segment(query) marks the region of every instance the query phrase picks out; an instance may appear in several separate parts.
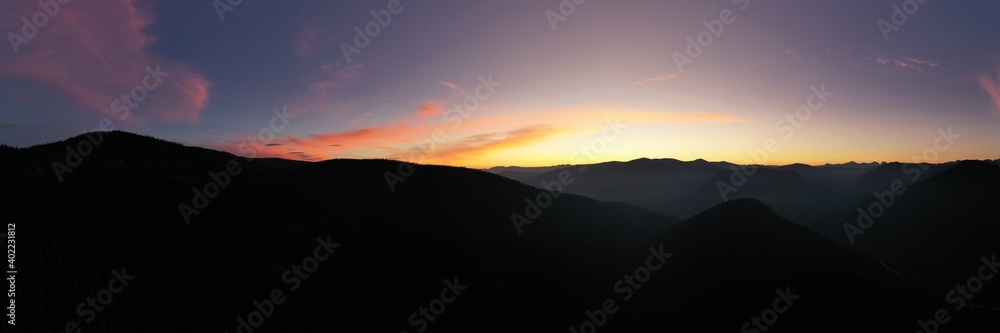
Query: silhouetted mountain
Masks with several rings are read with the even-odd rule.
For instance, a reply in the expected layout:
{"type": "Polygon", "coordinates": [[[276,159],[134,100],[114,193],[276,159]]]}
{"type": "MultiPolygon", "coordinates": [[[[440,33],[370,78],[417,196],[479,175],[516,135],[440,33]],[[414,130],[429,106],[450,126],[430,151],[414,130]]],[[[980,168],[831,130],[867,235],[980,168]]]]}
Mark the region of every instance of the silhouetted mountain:
{"type": "Polygon", "coordinates": [[[556,180],[562,171],[569,171],[577,180],[565,191],[602,200],[623,202],[675,216],[691,216],[723,201],[723,192],[727,199],[752,198],[762,201],[793,221],[834,240],[843,241],[842,225],[845,211],[853,211],[859,202],[888,187],[892,182],[899,180],[912,184],[925,180],[951,167],[954,163],[932,164],[876,163],[862,163],[830,164],[819,166],[796,164],[781,166],[740,166],[725,162],[709,162],[702,160],[687,162],[671,159],[639,159],[627,162],[613,162],[569,167],[551,171],[532,177],[518,179],[535,186],[556,180]]]}
{"type": "Polygon", "coordinates": [[[537,167],[528,167],[506,166],[502,166],[494,167],[484,170],[485,171],[501,175],[505,177],[517,180],[524,180],[537,175],[550,171],[567,167],[570,165],[559,165],[561,166],[537,167]]]}
{"type": "Polygon", "coordinates": [[[867,171],[879,166],[876,165],[835,165],[813,166],[802,164],[794,164],[790,165],[775,167],[774,169],[778,170],[795,172],[808,181],[834,188],[838,188],[855,181],[859,177],[867,171]]]}
{"type": "Polygon", "coordinates": [[[873,168],[866,170],[852,185],[852,193],[848,193],[849,196],[859,200],[871,196],[872,191],[883,189],[896,180],[906,180],[907,183],[912,183],[919,182],[950,168],[954,165],[953,163],[935,164],[922,163],[916,164],[908,164],[896,162],[892,162],[873,168]],[[920,171],[919,177],[915,177],[918,167],[920,171]],[[859,198],[855,197],[860,194],[864,196],[859,198]]]}
{"type": "Polygon", "coordinates": [[[645,208],[678,216],[689,216],[722,201],[714,184],[706,184],[707,179],[728,169],[732,165],[728,163],[696,162],[684,162],[673,159],[638,159],[627,162],[611,162],[582,166],[575,166],[547,172],[525,180],[527,184],[538,186],[542,183],[557,180],[562,171],[569,171],[575,179],[573,183],[565,188],[567,192],[595,198],[601,200],[626,202],[645,208]]]}
{"type": "MultiPolygon", "coordinates": [[[[1000,243],[995,239],[1000,232],[1000,216],[995,208],[1000,199],[1000,167],[988,162],[974,161],[963,161],[948,169],[915,185],[908,186],[902,194],[891,196],[887,194],[861,202],[858,206],[866,211],[871,218],[871,225],[863,234],[854,236],[858,248],[888,263],[906,276],[913,279],[942,297],[954,286],[977,274],[977,270],[982,264],[980,258],[1000,254],[1000,243]],[[879,207],[886,207],[879,217],[879,207]]],[[[1000,285],[986,284],[973,303],[1000,308],[1000,285]]],[[[856,211],[844,221],[855,223],[861,214],[856,211]]]]}
{"type": "MultiPolygon", "coordinates": [[[[765,202],[793,220],[809,222],[816,212],[829,209],[828,203],[834,201],[836,193],[830,187],[809,181],[796,172],[760,167],[747,176],[743,186],[733,186],[737,191],[727,194],[728,199],[751,198],[765,202]]],[[[732,180],[733,171],[719,173],[710,178],[701,188],[715,187],[715,191],[703,194],[707,202],[711,195],[719,196],[718,184],[738,184],[732,180]]]]}
{"type": "Polygon", "coordinates": [[[23,322],[45,323],[52,331],[77,318],[76,305],[106,285],[111,270],[125,267],[137,280],[85,329],[105,331],[235,331],[238,317],[254,311],[253,301],[266,299],[272,289],[284,287],[289,299],[266,322],[261,331],[300,331],[321,328],[337,331],[376,332],[410,329],[409,315],[439,296],[443,279],[457,279],[470,287],[432,328],[437,331],[549,332],[562,327],[578,303],[600,289],[589,280],[676,222],[671,217],[622,204],[600,202],[566,193],[542,205],[540,216],[519,235],[510,215],[525,214],[526,201],[547,192],[486,172],[459,168],[420,166],[391,192],[384,173],[398,170],[399,162],[383,160],[339,160],[311,163],[259,159],[251,161],[225,153],[189,147],[124,132],[105,133],[103,141],[60,183],[49,165],[65,158],[64,146],[75,146],[88,139],[79,137],[58,143],[4,152],[0,217],[18,223],[23,250],[23,309],[23,322]],[[318,238],[324,238],[343,245],[294,293],[284,285],[281,273],[312,255],[318,238]],[[178,208],[180,204],[192,204],[195,188],[202,191],[232,162],[242,168],[187,225],[178,208]]]}
{"type": "Polygon", "coordinates": [[[781,297],[777,290],[794,295],[792,305],[780,304],[787,312],[780,314],[768,331],[791,332],[913,332],[917,319],[938,305],[913,292],[907,283],[879,265],[777,215],[763,203],[750,199],[740,199],[721,204],[695,216],[670,230],[650,244],[673,254],[665,269],[656,272],[629,303],[623,305],[622,315],[607,327],[625,331],[644,331],[643,327],[655,327],[667,332],[748,332],[745,323],[753,330],[752,317],[761,317],[763,311],[772,308],[781,297]]]}
{"type": "Polygon", "coordinates": [[[818,167],[795,165],[778,167],[758,166],[744,167],[725,162],[709,162],[702,160],[687,162],[670,159],[640,159],[627,162],[612,162],[554,170],[525,180],[529,185],[537,185],[557,179],[560,172],[564,170],[570,171],[577,180],[571,185],[566,187],[567,192],[578,194],[602,200],[626,202],[645,208],[677,216],[690,216],[723,202],[723,192],[726,199],[751,198],[761,200],[795,221],[831,237],[837,235],[839,228],[830,226],[835,223],[827,220],[846,205],[852,204],[867,196],[859,195],[849,198],[842,197],[846,190],[842,189],[843,184],[858,177],[866,169],[840,166],[818,167]]]}
{"type": "MultiPolygon", "coordinates": [[[[948,258],[991,249],[996,224],[980,225],[996,199],[996,166],[964,162],[911,188],[897,208],[917,213],[880,219],[862,241],[868,258],[780,217],[762,202],[742,198],[718,205],[707,203],[732,164],[706,161],[642,160],[553,169],[531,180],[555,180],[568,171],[574,179],[561,187],[568,192],[591,191],[599,198],[625,198],[653,205],[661,202],[702,203],[711,208],[681,223],[673,217],[624,203],[600,201],[568,193],[551,192],[484,171],[440,166],[413,166],[387,160],[333,160],[313,163],[271,159],[250,159],[123,132],[109,132],[85,154],[67,161],[67,147],[86,147],[87,136],[28,148],[0,147],[0,218],[18,226],[19,280],[19,322],[58,332],[73,320],[85,331],[202,331],[247,332],[237,326],[257,311],[271,312],[253,332],[343,331],[352,332],[418,331],[423,323],[434,332],[557,332],[572,327],[585,332],[585,321],[601,321],[601,332],[734,331],[772,305],[778,288],[801,297],[776,319],[775,331],[915,331],[917,320],[928,319],[944,302],[924,274],[935,261],[913,262],[938,255],[948,258]],[[89,322],[78,306],[97,296],[121,268],[136,278],[89,322]],[[952,214],[956,222],[919,227],[897,242],[882,239],[876,228],[893,229],[925,224],[941,214],[952,214]],[[609,299],[617,300],[617,311],[603,318],[588,318],[609,299]],[[282,291],[285,301],[266,311],[259,306],[276,290],[282,291]],[[637,268],[660,262],[640,286],[631,287],[641,275],[637,268]],[[947,236],[947,240],[921,250],[930,235],[947,236]],[[954,201],[934,202],[941,193],[955,196],[954,201]],[[424,315],[443,304],[445,311],[424,315]],[[55,161],[72,170],[53,168],[55,161]]],[[[762,168],[738,192],[782,203],[791,196],[821,201],[826,186],[780,168],[762,168]]],[[[996,311],[977,307],[955,315],[947,329],[985,328],[996,311]]],[[[960,270],[942,279],[973,274],[962,261],[960,270]]],[[[983,300],[991,300],[996,289],[984,289],[983,300]]]]}

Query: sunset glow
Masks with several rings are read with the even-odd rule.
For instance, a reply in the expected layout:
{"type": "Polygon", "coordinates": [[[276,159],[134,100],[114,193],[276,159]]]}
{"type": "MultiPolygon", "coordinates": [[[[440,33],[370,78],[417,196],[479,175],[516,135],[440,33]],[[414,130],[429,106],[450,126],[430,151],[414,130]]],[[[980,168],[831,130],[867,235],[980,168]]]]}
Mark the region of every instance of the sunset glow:
{"type": "Polygon", "coordinates": [[[948,126],[961,135],[960,143],[937,158],[941,160],[996,158],[1000,141],[1000,68],[996,20],[984,19],[1000,12],[996,3],[979,1],[973,6],[934,2],[885,40],[876,22],[892,13],[888,3],[864,1],[808,6],[794,2],[585,2],[562,22],[545,16],[559,1],[520,1],[518,6],[461,2],[402,2],[389,23],[381,26],[371,13],[389,13],[384,1],[318,4],[300,1],[243,4],[221,13],[208,2],[200,6],[145,0],[114,0],[97,3],[68,3],[26,39],[23,17],[43,10],[34,2],[3,3],[0,30],[13,33],[8,49],[0,54],[0,106],[4,111],[0,140],[25,147],[96,129],[105,117],[117,128],[238,154],[314,161],[338,158],[382,158],[479,168],[500,165],[536,166],[659,157],[773,164],[898,160],[912,161],[948,126]],[[808,102],[814,88],[823,86],[834,94],[804,121],[779,123],[808,102]],[[627,127],[600,151],[582,160],[579,153],[601,135],[609,120],[627,127]],[[782,149],[764,161],[755,161],[749,153],[772,137],[782,149]],[[798,32],[818,26],[837,32],[806,40],[798,32]],[[278,131],[268,128],[276,110],[288,113],[278,131]],[[717,34],[707,46],[690,44],[704,31],[717,34]],[[734,11],[731,23],[712,25],[727,10],[734,11]],[[376,36],[359,35],[372,22],[380,27],[376,36]],[[942,26],[961,30],[938,35],[942,26]],[[257,21],[266,14],[270,23],[264,28],[257,21]],[[691,59],[679,67],[678,57],[691,59]]]}

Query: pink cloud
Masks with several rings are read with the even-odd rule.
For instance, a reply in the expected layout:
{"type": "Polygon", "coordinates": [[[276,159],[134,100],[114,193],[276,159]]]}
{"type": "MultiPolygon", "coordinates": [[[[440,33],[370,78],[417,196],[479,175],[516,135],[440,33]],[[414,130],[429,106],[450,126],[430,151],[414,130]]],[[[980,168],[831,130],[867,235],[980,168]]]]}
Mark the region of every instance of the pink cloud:
{"type": "Polygon", "coordinates": [[[454,84],[449,82],[442,81],[438,83],[443,86],[447,87],[453,90],[453,91],[456,95],[463,96],[467,95],[466,91],[463,89],[454,84]]]}
{"type": "MultiPolygon", "coordinates": [[[[603,123],[612,114],[631,124],[718,122],[725,123],[750,121],[741,117],[725,114],[698,112],[674,112],[662,110],[635,110],[594,107],[568,107],[557,109],[522,110],[514,113],[498,112],[486,116],[469,119],[460,131],[451,131],[448,122],[432,121],[420,121],[420,110],[377,125],[369,126],[355,126],[344,130],[295,136],[284,136],[276,139],[273,145],[255,147],[257,156],[278,157],[301,160],[318,160],[348,156],[406,159],[419,163],[437,163],[453,165],[471,165],[479,158],[506,151],[532,146],[556,137],[576,132],[583,128],[582,124],[603,123]],[[525,119],[532,119],[535,125],[525,126],[525,119]]],[[[239,141],[234,139],[211,147],[236,153],[239,141]]],[[[254,135],[250,133],[236,138],[254,135]]]]}
{"type": "Polygon", "coordinates": [[[941,64],[932,60],[907,57],[902,57],[898,58],[878,56],[877,54],[873,57],[866,57],[865,59],[870,61],[873,60],[876,64],[884,66],[891,66],[919,73],[923,73],[927,72],[934,73],[940,73],[942,69],[941,64]]]}
{"type": "Polygon", "coordinates": [[[902,58],[909,62],[917,65],[930,67],[935,68],[940,66],[940,64],[931,60],[917,59],[906,57],[902,58]]]}
{"type": "Polygon", "coordinates": [[[441,100],[428,100],[421,102],[418,106],[418,117],[422,120],[431,117],[444,114],[445,109],[441,100]]]}
{"type": "MultiPolygon", "coordinates": [[[[423,120],[444,114],[448,98],[442,99],[429,99],[413,104],[416,108],[415,112],[401,116],[396,119],[376,125],[329,133],[311,134],[304,136],[286,136],[276,139],[273,145],[253,147],[258,156],[278,157],[302,160],[318,160],[328,158],[334,154],[355,148],[371,148],[413,143],[418,128],[428,132],[428,123],[419,124],[423,120]]],[[[325,65],[320,72],[309,79],[309,92],[297,98],[288,112],[298,114],[307,112],[346,111],[340,96],[353,81],[362,77],[363,64],[345,65],[339,63],[332,65],[325,65]]],[[[214,143],[211,147],[237,154],[240,140],[228,140],[221,143],[214,143]]],[[[454,91],[453,98],[460,98],[459,92],[465,92],[453,84],[438,82],[443,86],[448,87],[454,91]]],[[[355,124],[375,116],[369,112],[358,118],[349,119],[350,123],[355,124]]],[[[240,137],[253,136],[249,134],[240,137]]]]}
{"type": "Polygon", "coordinates": [[[994,105],[995,110],[999,116],[1000,114],[1000,80],[1000,63],[995,68],[996,76],[994,76],[989,73],[982,73],[977,77],[977,81],[980,86],[990,97],[994,105]]]}
{"type": "Polygon", "coordinates": [[[668,74],[661,74],[654,77],[646,78],[641,79],[630,83],[633,85],[640,86],[651,85],[672,80],[680,76],[675,73],[670,73],[668,74]]]}
{"type": "MultiPolygon", "coordinates": [[[[0,58],[0,76],[28,81],[50,86],[57,93],[70,98],[79,107],[119,119],[120,114],[112,112],[112,101],[140,86],[148,73],[147,66],[154,69],[158,66],[166,73],[153,89],[137,89],[141,100],[143,90],[147,91],[147,97],[139,102],[125,121],[131,123],[144,123],[150,121],[162,123],[196,123],[208,102],[210,83],[203,75],[186,64],[153,53],[150,49],[158,39],[144,31],[155,20],[150,2],[145,0],[107,0],[87,4],[72,2],[61,6],[58,12],[26,43],[18,45],[18,52],[6,51],[0,58]]],[[[0,31],[21,33],[22,29],[21,16],[31,17],[42,10],[35,1],[7,1],[0,5],[0,31]]]]}
{"type": "MultiPolygon", "coordinates": [[[[311,134],[304,137],[288,136],[280,140],[281,144],[270,146],[256,147],[258,156],[270,156],[296,159],[313,160],[330,158],[333,154],[354,148],[363,147],[373,147],[390,144],[397,144],[413,136],[413,127],[400,120],[394,123],[323,134],[311,134]],[[292,154],[288,149],[293,149],[299,154],[292,154]],[[310,158],[304,158],[304,154],[310,158]]],[[[236,142],[230,142],[229,146],[220,146],[220,148],[233,152],[236,142]]]]}

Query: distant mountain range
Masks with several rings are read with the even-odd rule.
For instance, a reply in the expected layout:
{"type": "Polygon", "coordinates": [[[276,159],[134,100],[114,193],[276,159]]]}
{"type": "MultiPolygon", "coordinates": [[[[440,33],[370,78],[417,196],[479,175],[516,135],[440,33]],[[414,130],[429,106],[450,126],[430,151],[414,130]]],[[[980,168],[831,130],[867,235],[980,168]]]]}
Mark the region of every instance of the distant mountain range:
{"type": "MultiPolygon", "coordinates": [[[[66,148],[86,146],[87,136],[28,148],[0,147],[0,217],[18,226],[20,278],[19,321],[43,331],[60,331],[72,320],[86,332],[197,331],[249,332],[240,326],[278,289],[286,297],[252,332],[340,331],[358,332],[518,332],[702,332],[763,330],[785,332],[914,332],[940,308],[954,309],[946,298],[947,291],[977,273],[981,257],[999,253],[997,201],[1000,197],[1000,169],[995,161],[927,165],[916,182],[899,164],[761,167],[724,203],[716,183],[730,181],[733,163],[652,159],[547,168],[494,168],[489,171],[420,165],[389,187],[386,172],[398,173],[401,163],[388,160],[333,160],[313,163],[273,159],[250,159],[123,132],[107,132],[87,155],[69,164],[66,148]],[[870,206],[897,179],[908,187],[851,245],[842,226],[858,219],[856,208],[870,206]],[[77,306],[106,287],[114,269],[123,268],[136,279],[88,322],[77,306]],[[329,260],[319,261],[294,291],[287,282],[289,269],[310,267],[306,262],[331,242],[337,245],[329,260]],[[54,162],[67,166],[72,172],[53,167],[54,162]]],[[[955,313],[940,331],[985,332],[999,329],[1000,282],[986,282],[966,308],[955,313]]]]}
{"type": "Polygon", "coordinates": [[[638,159],[627,162],[617,162],[515,171],[510,168],[504,169],[499,174],[536,186],[553,180],[563,171],[571,172],[577,182],[566,188],[567,192],[586,196],[601,200],[630,203],[648,209],[675,216],[688,217],[727,200],[742,198],[754,198],[774,207],[778,213],[838,241],[846,241],[837,221],[830,221],[831,217],[845,210],[852,212],[859,202],[872,196],[873,191],[881,190],[896,180],[909,180],[913,175],[904,171],[904,167],[912,169],[921,168],[921,181],[952,167],[957,163],[907,165],[902,163],[856,163],[816,166],[797,164],[782,166],[746,166],[723,162],[710,162],[703,160],[685,162],[673,159],[638,159]]]}

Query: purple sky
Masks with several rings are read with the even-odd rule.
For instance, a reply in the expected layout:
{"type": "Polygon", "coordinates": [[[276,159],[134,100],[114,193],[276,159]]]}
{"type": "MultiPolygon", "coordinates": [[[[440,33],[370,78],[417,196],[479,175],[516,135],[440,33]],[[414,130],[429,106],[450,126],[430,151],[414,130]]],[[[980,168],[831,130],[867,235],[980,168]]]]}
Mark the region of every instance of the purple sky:
{"type": "Polygon", "coordinates": [[[585,163],[653,156],[769,164],[938,159],[1000,158],[1000,2],[981,0],[953,2],[878,1],[726,0],[705,1],[587,0],[570,11],[569,1],[402,0],[398,1],[244,1],[230,8],[228,2],[127,0],[43,2],[17,0],[0,3],[0,29],[7,38],[0,55],[0,142],[25,147],[58,140],[100,127],[103,118],[119,129],[241,154],[311,160],[378,157],[473,167],[585,163]],[[939,144],[936,156],[921,156],[950,127],[953,134],[946,149],[939,144]],[[769,138],[777,149],[757,162],[746,151],[765,148],[769,138]],[[373,36],[357,37],[366,27],[373,36]],[[902,10],[893,21],[894,4],[902,10]]]}

